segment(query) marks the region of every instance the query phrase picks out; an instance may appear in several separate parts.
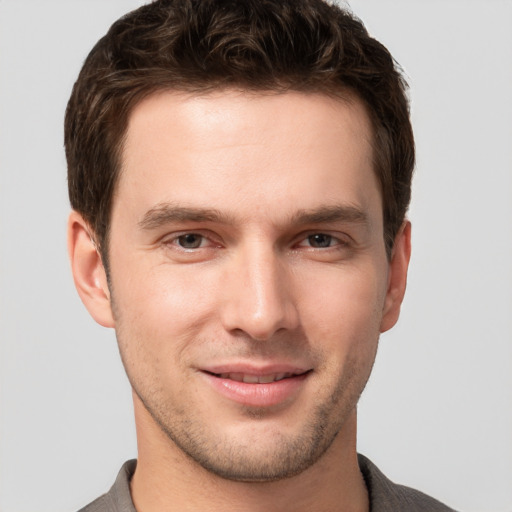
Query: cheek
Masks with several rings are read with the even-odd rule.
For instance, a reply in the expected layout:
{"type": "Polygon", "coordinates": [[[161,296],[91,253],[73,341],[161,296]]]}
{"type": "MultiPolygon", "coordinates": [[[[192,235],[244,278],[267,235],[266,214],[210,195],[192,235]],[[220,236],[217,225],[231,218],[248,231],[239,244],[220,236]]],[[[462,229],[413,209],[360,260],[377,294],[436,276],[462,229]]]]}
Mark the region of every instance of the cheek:
{"type": "Polygon", "coordinates": [[[378,272],[374,266],[368,266],[363,269],[334,269],[320,281],[303,283],[300,295],[305,299],[301,301],[301,315],[308,339],[315,340],[332,354],[337,353],[342,358],[352,351],[372,351],[378,339],[384,301],[386,285],[382,272],[378,272]]]}
{"type": "Polygon", "coordinates": [[[145,360],[152,359],[152,364],[168,364],[170,360],[178,363],[184,350],[186,351],[191,339],[198,338],[206,323],[210,321],[215,310],[215,293],[216,285],[205,273],[198,272],[192,265],[184,271],[176,272],[170,265],[160,265],[150,269],[134,268],[126,265],[123,271],[112,276],[113,287],[112,294],[117,335],[125,351],[137,351],[137,357],[144,356],[145,360]]]}

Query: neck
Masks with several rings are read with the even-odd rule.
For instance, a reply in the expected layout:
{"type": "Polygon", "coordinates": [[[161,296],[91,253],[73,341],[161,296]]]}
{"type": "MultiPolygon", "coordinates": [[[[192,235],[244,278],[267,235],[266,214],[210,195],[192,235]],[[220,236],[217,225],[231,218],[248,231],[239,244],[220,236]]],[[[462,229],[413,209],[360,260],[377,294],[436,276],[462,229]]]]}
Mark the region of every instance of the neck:
{"type": "Polygon", "coordinates": [[[229,512],[244,510],[248,512],[279,512],[334,511],[367,512],[369,508],[367,491],[358,465],[356,449],[356,411],[353,412],[325,454],[312,466],[296,476],[272,482],[240,482],[224,479],[206,470],[181,451],[160,429],[135,396],[135,411],[137,428],[138,458],[137,468],[131,482],[131,495],[136,509],[145,512],[196,511],[229,512]]]}

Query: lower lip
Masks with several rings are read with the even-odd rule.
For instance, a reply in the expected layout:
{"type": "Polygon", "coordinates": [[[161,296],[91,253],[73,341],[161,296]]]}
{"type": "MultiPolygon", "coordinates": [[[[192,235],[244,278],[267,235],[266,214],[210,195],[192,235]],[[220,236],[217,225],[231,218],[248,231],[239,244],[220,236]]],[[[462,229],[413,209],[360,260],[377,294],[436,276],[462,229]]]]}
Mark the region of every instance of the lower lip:
{"type": "Polygon", "coordinates": [[[304,383],[310,372],[304,374],[268,383],[259,383],[251,384],[218,377],[209,373],[202,372],[210,384],[217,392],[231,400],[246,406],[259,407],[269,407],[284,403],[294,397],[298,392],[304,383]]]}

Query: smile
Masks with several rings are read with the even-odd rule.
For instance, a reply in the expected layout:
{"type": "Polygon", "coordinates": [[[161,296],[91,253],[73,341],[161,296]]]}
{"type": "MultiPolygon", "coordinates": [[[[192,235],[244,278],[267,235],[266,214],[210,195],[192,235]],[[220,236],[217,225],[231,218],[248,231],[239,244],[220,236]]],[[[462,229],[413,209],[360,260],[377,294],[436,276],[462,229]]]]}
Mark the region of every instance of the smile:
{"type": "Polygon", "coordinates": [[[302,390],[313,370],[306,370],[295,368],[271,368],[262,369],[249,368],[236,368],[223,368],[202,370],[202,374],[215,393],[231,401],[245,406],[263,408],[292,402],[302,390]]]}
{"type": "Polygon", "coordinates": [[[252,384],[265,384],[280,381],[284,379],[296,376],[297,374],[286,372],[276,373],[264,375],[256,375],[237,372],[228,373],[214,374],[217,378],[225,379],[252,384]]]}

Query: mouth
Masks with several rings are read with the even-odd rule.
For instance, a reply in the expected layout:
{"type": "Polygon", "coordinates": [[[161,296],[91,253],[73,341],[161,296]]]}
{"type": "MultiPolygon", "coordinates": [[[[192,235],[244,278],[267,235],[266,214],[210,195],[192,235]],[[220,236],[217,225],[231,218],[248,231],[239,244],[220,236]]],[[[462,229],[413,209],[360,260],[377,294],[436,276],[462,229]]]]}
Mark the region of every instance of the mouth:
{"type": "Polygon", "coordinates": [[[259,375],[239,372],[232,372],[216,373],[205,371],[209,374],[220,379],[226,379],[238,382],[241,382],[249,384],[267,384],[303,375],[312,370],[307,370],[309,371],[295,373],[291,372],[282,372],[259,375]]]}
{"type": "Polygon", "coordinates": [[[201,372],[214,391],[230,401],[246,406],[262,408],[291,403],[299,394],[306,384],[308,378],[313,371],[311,368],[307,370],[289,367],[259,369],[253,368],[224,368],[204,369],[201,372]]]}

